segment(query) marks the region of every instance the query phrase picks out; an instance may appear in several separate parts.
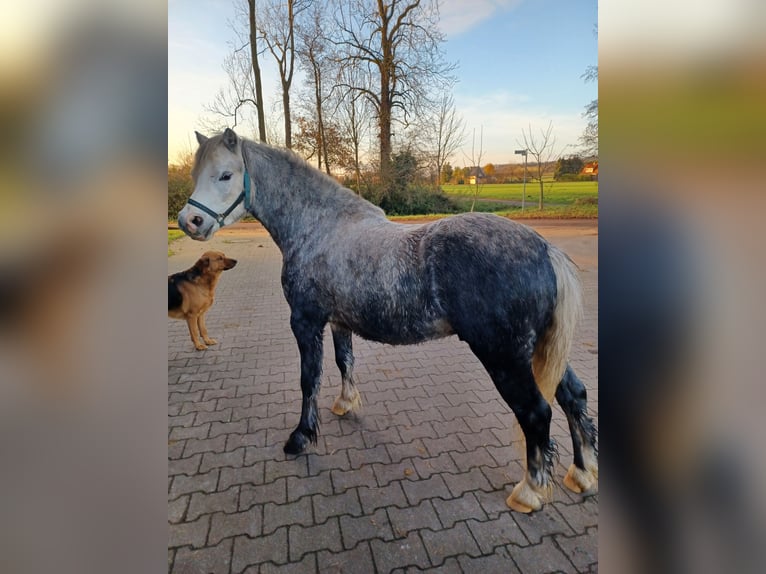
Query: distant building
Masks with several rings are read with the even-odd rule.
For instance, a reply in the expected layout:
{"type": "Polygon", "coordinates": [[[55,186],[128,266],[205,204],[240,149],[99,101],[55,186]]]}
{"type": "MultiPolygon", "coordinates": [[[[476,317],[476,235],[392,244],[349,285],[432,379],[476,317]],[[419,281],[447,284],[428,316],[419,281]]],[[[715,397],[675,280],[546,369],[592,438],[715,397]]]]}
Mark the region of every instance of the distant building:
{"type": "Polygon", "coordinates": [[[469,168],[468,176],[468,180],[471,185],[475,185],[477,182],[477,178],[479,183],[486,178],[486,174],[482,168],[477,166],[478,167],[473,167],[469,168]]]}
{"type": "Polygon", "coordinates": [[[587,175],[591,177],[591,179],[598,179],[598,161],[592,161],[594,162],[589,162],[585,164],[581,172],[581,175],[587,175]]]}

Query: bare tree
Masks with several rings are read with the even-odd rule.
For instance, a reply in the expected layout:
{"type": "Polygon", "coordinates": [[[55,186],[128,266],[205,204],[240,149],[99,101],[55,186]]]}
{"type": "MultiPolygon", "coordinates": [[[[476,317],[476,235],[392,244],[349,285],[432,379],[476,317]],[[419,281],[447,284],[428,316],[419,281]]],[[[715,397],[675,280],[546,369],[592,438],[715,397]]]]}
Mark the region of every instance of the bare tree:
{"type": "MultiPolygon", "coordinates": [[[[579,140],[582,147],[582,153],[586,156],[598,156],[598,137],[599,133],[598,124],[598,97],[589,103],[584,111],[583,116],[588,122],[584,131],[579,140]]],[[[589,66],[581,77],[587,82],[598,81],[598,66],[589,66]]]]}
{"type": "Polygon", "coordinates": [[[258,119],[259,140],[264,143],[267,141],[266,136],[266,128],[264,116],[263,98],[262,91],[262,84],[257,45],[257,24],[256,17],[255,0],[248,0],[249,37],[250,41],[250,50],[255,92],[255,96],[258,119]]]}
{"type": "Polygon", "coordinates": [[[547,171],[554,156],[555,150],[554,151],[556,138],[552,135],[553,128],[552,120],[545,131],[541,129],[538,136],[534,135],[530,124],[527,131],[522,130],[523,143],[518,141],[519,145],[528,150],[528,153],[534,157],[536,162],[536,167],[532,174],[532,178],[538,181],[540,186],[539,205],[539,209],[542,210],[544,205],[544,188],[543,177],[547,171]]]}
{"type": "Polygon", "coordinates": [[[203,122],[205,128],[213,131],[218,131],[233,124],[235,127],[247,118],[248,111],[255,109],[257,127],[260,141],[266,142],[266,124],[264,116],[261,75],[258,57],[255,5],[253,0],[248,0],[247,8],[242,5],[237,5],[237,19],[231,24],[238,39],[238,45],[225,57],[223,68],[229,79],[228,85],[220,89],[211,103],[205,106],[205,110],[213,117],[203,122]],[[250,23],[246,30],[242,30],[237,24],[246,20],[250,23]]]}
{"type": "Polygon", "coordinates": [[[324,31],[328,24],[325,20],[325,11],[318,3],[313,5],[313,9],[304,22],[299,23],[297,32],[298,40],[298,47],[297,51],[302,67],[307,71],[307,81],[313,92],[313,114],[316,119],[316,147],[318,162],[318,167],[321,171],[323,157],[327,175],[330,174],[330,165],[324,117],[324,106],[326,98],[324,87],[324,77],[326,73],[331,73],[330,65],[332,61],[328,53],[328,46],[324,31]]]}
{"type": "Polygon", "coordinates": [[[480,136],[478,154],[476,152],[475,127],[473,131],[471,152],[471,156],[469,158],[464,152],[465,159],[470,162],[471,165],[466,176],[471,177],[472,171],[475,175],[473,190],[472,202],[470,212],[474,211],[475,205],[480,193],[481,187],[480,179],[481,181],[482,168],[480,167],[483,155],[483,124],[480,129],[480,136]]]}
{"type": "Polygon", "coordinates": [[[445,63],[440,46],[445,39],[438,27],[438,0],[355,0],[348,3],[337,3],[336,24],[339,34],[336,44],[345,51],[343,59],[346,65],[356,66],[366,70],[376,78],[376,84],[346,86],[364,94],[375,110],[379,129],[379,159],[382,182],[389,183],[392,147],[392,121],[399,118],[406,126],[410,114],[417,110],[430,88],[447,80],[454,66],[445,63]]]}
{"type": "Polygon", "coordinates": [[[434,186],[439,187],[441,173],[445,164],[456,151],[462,146],[465,139],[465,125],[463,120],[458,114],[456,109],[453,96],[449,93],[445,92],[439,100],[434,114],[430,116],[422,127],[422,132],[428,140],[427,145],[430,150],[435,172],[434,186]]]}
{"type": "Polygon", "coordinates": [[[357,194],[361,194],[362,172],[362,151],[368,142],[368,136],[372,122],[372,114],[369,102],[361,91],[344,88],[342,86],[361,85],[362,80],[358,77],[361,75],[359,68],[345,66],[338,69],[338,76],[337,85],[334,91],[336,102],[334,115],[338,118],[343,135],[349,143],[351,148],[350,161],[350,167],[355,177],[357,194]]]}
{"type": "Polygon", "coordinates": [[[296,17],[306,6],[306,1],[286,0],[269,0],[259,3],[261,16],[256,23],[258,30],[262,35],[270,52],[276,61],[280,77],[284,123],[284,143],[287,148],[292,148],[292,131],[290,97],[290,93],[295,67],[295,39],[296,17]]]}

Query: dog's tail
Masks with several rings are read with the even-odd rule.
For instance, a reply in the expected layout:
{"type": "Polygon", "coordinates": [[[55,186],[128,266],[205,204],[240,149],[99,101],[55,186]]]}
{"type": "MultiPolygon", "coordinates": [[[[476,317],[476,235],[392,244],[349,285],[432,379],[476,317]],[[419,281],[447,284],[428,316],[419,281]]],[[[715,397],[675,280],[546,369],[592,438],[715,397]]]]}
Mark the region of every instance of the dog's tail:
{"type": "Polygon", "coordinates": [[[576,265],[567,255],[551,244],[547,250],[556,278],[557,294],[552,322],[549,328],[537,342],[532,361],[533,373],[540,392],[548,402],[552,401],[557,387],[563,376],[567,365],[577,323],[583,315],[583,306],[582,289],[576,265]]]}

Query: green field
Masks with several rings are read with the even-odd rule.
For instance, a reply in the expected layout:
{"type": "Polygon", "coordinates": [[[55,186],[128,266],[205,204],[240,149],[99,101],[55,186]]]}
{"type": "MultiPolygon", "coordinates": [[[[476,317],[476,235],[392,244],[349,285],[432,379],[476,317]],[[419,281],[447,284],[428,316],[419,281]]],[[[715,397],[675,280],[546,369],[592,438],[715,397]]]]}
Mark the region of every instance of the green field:
{"type": "MultiPolygon", "coordinates": [[[[564,182],[544,181],[544,204],[574,205],[577,201],[590,203],[598,198],[598,181],[578,182],[564,182]]],[[[524,183],[515,184],[485,184],[480,186],[478,200],[501,200],[521,202],[524,183]]],[[[456,198],[469,199],[473,197],[474,186],[446,184],[441,186],[445,193],[456,198]]],[[[526,203],[536,205],[539,197],[539,184],[535,182],[526,182],[526,203]]]]}
{"type": "MultiPolygon", "coordinates": [[[[178,240],[185,236],[184,232],[180,230],[168,229],[168,246],[174,241],[178,240]]],[[[168,257],[172,256],[175,253],[168,247],[168,257]]]]}

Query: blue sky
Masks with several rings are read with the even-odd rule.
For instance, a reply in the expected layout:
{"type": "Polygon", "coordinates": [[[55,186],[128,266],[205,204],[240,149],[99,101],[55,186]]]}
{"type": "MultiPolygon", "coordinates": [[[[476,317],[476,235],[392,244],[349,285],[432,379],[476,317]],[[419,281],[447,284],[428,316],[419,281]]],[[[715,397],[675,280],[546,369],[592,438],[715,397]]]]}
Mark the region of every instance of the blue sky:
{"type": "MultiPolygon", "coordinates": [[[[530,125],[537,132],[552,120],[558,148],[566,153],[573,150],[586,123],[581,116],[586,105],[597,96],[597,84],[584,82],[581,77],[587,66],[597,64],[597,39],[593,31],[598,19],[596,0],[442,0],[442,27],[448,38],[444,46],[448,61],[457,61],[459,81],[454,92],[457,107],[469,131],[464,153],[470,154],[471,134],[483,127],[484,139],[482,164],[515,162],[520,157],[512,155],[521,137],[521,131],[530,125]]],[[[169,139],[168,156],[172,161],[183,148],[195,149],[193,131],[199,129],[204,104],[209,103],[226,80],[221,64],[235,37],[228,23],[235,17],[234,0],[170,0],[168,5],[169,57],[169,139]]],[[[278,99],[277,73],[266,54],[261,62],[265,78],[264,96],[270,102],[278,99]]],[[[453,165],[466,165],[466,154],[459,152],[452,160],[453,165]]]]}

